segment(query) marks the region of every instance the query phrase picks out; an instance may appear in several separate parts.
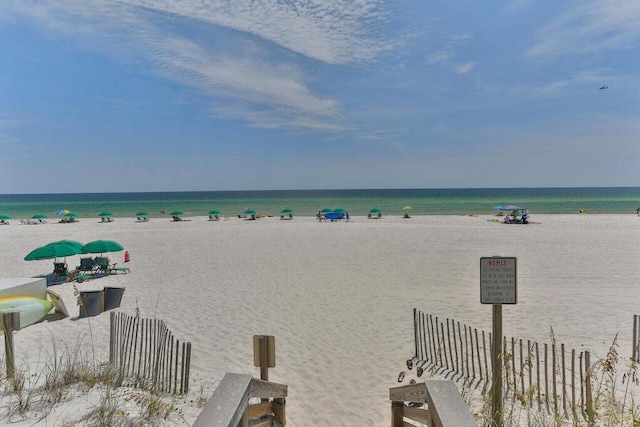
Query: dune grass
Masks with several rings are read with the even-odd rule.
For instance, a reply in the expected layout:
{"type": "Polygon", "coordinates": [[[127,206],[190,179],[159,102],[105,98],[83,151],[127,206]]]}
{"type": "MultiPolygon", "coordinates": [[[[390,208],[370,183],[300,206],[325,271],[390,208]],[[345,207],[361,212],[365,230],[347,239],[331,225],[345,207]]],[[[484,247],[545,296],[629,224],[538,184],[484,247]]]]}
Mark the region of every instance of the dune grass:
{"type": "Polygon", "coordinates": [[[37,371],[32,371],[34,365],[25,363],[21,369],[16,368],[15,378],[7,378],[4,369],[4,358],[1,363],[0,394],[0,424],[28,421],[36,422],[51,417],[54,425],[73,426],[77,425],[92,426],[111,426],[188,425],[179,408],[179,396],[160,393],[149,387],[134,388],[127,385],[141,382],[134,379],[122,378],[117,370],[107,363],[100,363],[94,346],[83,348],[81,342],[73,347],[53,341],[52,351],[43,356],[43,361],[35,364],[37,371]],[[70,420],[68,414],[61,414],[57,407],[71,403],[76,413],[70,420]]]}

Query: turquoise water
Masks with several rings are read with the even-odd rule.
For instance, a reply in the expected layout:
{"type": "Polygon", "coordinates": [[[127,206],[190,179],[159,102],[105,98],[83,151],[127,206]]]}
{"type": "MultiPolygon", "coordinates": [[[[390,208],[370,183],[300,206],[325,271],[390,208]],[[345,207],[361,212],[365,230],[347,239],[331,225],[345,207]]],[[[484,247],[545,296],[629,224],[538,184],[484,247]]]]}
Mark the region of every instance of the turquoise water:
{"type": "Polygon", "coordinates": [[[324,208],[345,208],[352,216],[365,215],[373,208],[380,208],[384,214],[403,214],[403,206],[411,206],[411,215],[429,215],[488,214],[495,213],[494,206],[500,204],[513,204],[528,208],[531,214],[573,214],[584,208],[588,213],[603,214],[635,214],[640,204],[640,187],[618,188],[458,189],[392,189],[370,190],[296,190],[268,191],[115,193],[0,195],[0,214],[7,214],[15,218],[29,218],[35,214],[44,214],[54,218],[56,210],[67,209],[77,213],[81,217],[97,217],[101,211],[111,211],[117,217],[134,217],[138,211],[148,211],[151,217],[161,217],[175,210],[180,210],[193,215],[206,215],[209,210],[219,210],[222,215],[237,215],[248,207],[263,215],[271,214],[278,215],[283,208],[293,208],[295,215],[312,216],[324,208]]]}

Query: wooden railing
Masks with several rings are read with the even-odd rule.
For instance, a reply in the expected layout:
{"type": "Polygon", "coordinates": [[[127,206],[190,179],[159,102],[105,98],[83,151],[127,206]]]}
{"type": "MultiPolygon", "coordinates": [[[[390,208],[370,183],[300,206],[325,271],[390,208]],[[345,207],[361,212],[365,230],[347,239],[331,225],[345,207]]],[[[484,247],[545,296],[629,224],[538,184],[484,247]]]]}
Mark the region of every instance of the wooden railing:
{"type": "Polygon", "coordinates": [[[477,423],[460,394],[455,383],[449,380],[427,380],[426,382],[391,388],[389,390],[389,397],[391,401],[392,414],[391,427],[402,427],[413,424],[405,423],[406,419],[420,423],[430,427],[476,427],[477,423]],[[411,406],[404,404],[408,402],[411,406]]]}
{"type": "Polygon", "coordinates": [[[192,427],[222,426],[227,427],[253,427],[286,426],[285,406],[287,391],[287,386],[253,378],[249,375],[231,373],[227,373],[195,422],[192,427]],[[258,398],[262,400],[258,403],[250,403],[251,398],[258,398]]]}

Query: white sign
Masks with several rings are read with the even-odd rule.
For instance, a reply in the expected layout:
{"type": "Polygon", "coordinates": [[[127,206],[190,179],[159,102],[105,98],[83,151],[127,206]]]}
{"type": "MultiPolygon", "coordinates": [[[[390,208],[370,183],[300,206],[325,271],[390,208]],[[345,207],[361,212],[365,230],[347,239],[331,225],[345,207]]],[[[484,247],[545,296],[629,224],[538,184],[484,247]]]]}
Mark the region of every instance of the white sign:
{"type": "Polygon", "coordinates": [[[517,304],[517,258],[513,257],[482,257],[480,260],[480,299],[482,304],[517,304]]]}

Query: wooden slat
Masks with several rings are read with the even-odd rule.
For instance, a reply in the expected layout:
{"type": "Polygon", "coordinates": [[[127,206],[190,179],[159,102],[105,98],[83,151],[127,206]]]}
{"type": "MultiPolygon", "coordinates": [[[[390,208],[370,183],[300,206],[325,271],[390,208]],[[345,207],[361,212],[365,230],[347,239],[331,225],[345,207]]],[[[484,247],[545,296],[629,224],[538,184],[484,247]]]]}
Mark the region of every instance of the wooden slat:
{"type": "Polygon", "coordinates": [[[389,398],[391,401],[404,402],[425,402],[426,396],[427,396],[426,387],[424,383],[415,384],[391,388],[389,390],[389,398]]]}
{"type": "Polygon", "coordinates": [[[404,417],[423,424],[431,424],[431,417],[429,411],[425,409],[405,406],[403,413],[404,417]]]}
{"type": "Polygon", "coordinates": [[[251,382],[251,396],[259,398],[282,398],[287,397],[288,386],[271,382],[269,382],[253,378],[251,382]]]}
{"type": "Polygon", "coordinates": [[[264,402],[266,403],[254,404],[250,404],[247,409],[248,418],[250,419],[259,418],[267,415],[271,415],[273,412],[272,402],[264,402]]]}
{"type": "Polygon", "coordinates": [[[286,409],[285,411],[286,399],[284,398],[275,398],[272,403],[275,418],[282,426],[286,425],[286,409]]]}
{"type": "Polygon", "coordinates": [[[249,402],[252,379],[250,375],[227,373],[222,380],[213,395],[203,409],[201,413],[191,427],[225,426],[237,426],[242,419],[249,402]]]}
{"type": "Polygon", "coordinates": [[[477,424],[469,408],[460,394],[454,382],[449,380],[428,380],[424,383],[426,391],[428,407],[432,417],[434,426],[451,427],[476,427],[477,424]]]}
{"type": "Polygon", "coordinates": [[[273,425],[273,420],[272,418],[268,418],[260,422],[254,423],[249,423],[249,426],[254,427],[272,427],[273,425]]]}

